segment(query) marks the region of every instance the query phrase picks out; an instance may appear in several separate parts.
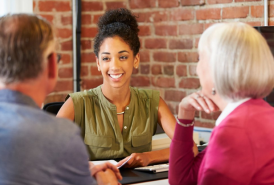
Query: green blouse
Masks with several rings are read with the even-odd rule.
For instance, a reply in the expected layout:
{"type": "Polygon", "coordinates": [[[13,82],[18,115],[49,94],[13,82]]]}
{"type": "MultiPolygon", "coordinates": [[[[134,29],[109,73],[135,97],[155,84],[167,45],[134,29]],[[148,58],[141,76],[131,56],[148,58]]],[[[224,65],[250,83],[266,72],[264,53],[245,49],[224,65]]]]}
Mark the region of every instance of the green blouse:
{"type": "Polygon", "coordinates": [[[158,108],[160,96],[158,91],[141,89],[130,87],[130,93],[131,93],[129,105],[126,107],[124,115],[123,130],[121,134],[118,122],[117,115],[116,106],[108,101],[104,96],[100,85],[97,88],[69,94],[73,101],[75,114],[75,122],[80,126],[84,140],[90,155],[90,160],[121,158],[122,158],[134,153],[138,153],[151,151],[151,145],[152,137],[155,133],[157,125],[158,113],[158,108]]]}

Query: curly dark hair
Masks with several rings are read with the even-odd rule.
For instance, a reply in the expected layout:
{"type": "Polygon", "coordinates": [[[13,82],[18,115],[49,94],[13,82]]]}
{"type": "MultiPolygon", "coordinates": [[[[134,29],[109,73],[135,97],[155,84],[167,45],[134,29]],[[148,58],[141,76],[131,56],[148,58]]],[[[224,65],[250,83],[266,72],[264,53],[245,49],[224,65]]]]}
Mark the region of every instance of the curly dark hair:
{"type": "Polygon", "coordinates": [[[130,47],[134,53],[134,57],[139,51],[140,47],[140,43],[138,35],[139,30],[138,28],[138,24],[135,16],[128,9],[120,8],[121,9],[116,9],[107,11],[102,17],[100,17],[98,24],[98,31],[99,31],[94,40],[94,52],[97,57],[100,50],[100,47],[105,39],[111,37],[118,36],[122,38],[130,47]]]}

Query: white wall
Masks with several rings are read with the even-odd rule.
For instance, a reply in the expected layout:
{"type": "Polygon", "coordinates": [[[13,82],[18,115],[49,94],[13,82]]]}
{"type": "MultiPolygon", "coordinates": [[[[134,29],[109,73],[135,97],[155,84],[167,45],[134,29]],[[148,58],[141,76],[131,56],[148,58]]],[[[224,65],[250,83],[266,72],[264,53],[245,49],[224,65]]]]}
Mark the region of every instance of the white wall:
{"type": "Polygon", "coordinates": [[[33,0],[0,0],[0,16],[2,16],[8,13],[33,13],[33,0]]]}

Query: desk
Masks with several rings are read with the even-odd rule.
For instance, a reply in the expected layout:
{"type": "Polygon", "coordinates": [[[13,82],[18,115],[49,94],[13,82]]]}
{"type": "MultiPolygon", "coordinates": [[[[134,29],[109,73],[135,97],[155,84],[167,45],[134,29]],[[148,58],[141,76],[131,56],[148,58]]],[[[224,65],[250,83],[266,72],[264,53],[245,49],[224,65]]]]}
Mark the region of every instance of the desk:
{"type": "MultiPolygon", "coordinates": [[[[131,169],[121,168],[120,171],[123,178],[121,182],[121,184],[134,185],[168,185],[168,172],[153,173],[147,172],[138,171],[131,169]]],[[[198,146],[198,148],[199,152],[200,152],[206,148],[206,146],[198,146]]]]}
{"type": "Polygon", "coordinates": [[[158,180],[145,182],[130,184],[127,185],[169,185],[168,180],[169,179],[161,179],[163,180],[158,180]]]}
{"type": "MultiPolygon", "coordinates": [[[[150,173],[152,172],[144,172],[131,169],[122,168],[121,170],[120,168],[120,172],[123,178],[122,181],[119,182],[122,184],[132,184],[136,183],[144,185],[146,185],[146,183],[149,183],[149,185],[155,184],[160,185],[158,182],[164,181],[162,182],[168,182],[168,172],[150,173]]],[[[169,183],[164,183],[165,185],[169,183]]]]}

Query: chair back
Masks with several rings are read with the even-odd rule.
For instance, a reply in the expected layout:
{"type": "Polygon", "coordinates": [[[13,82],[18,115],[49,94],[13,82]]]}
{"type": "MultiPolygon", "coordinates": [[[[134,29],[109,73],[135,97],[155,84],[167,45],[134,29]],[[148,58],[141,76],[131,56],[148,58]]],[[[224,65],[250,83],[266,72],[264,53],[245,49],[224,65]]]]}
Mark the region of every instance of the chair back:
{"type": "Polygon", "coordinates": [[[55,115],[57,115],[57,114],[59,110],[62,106],[64,103],[65,102],[54,102],[46,104],[45,104],[43,108],[44,111],[51,113],[55,115]]]}

